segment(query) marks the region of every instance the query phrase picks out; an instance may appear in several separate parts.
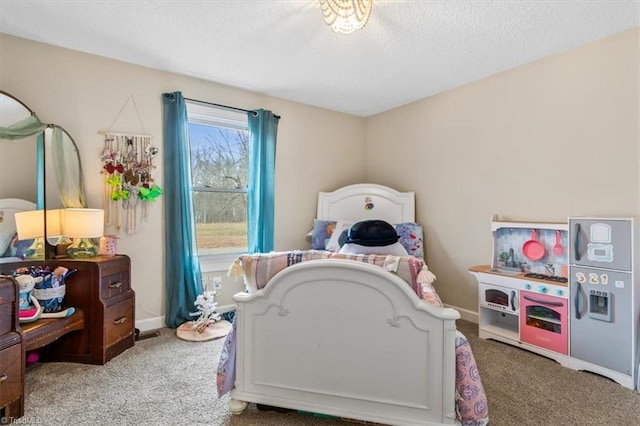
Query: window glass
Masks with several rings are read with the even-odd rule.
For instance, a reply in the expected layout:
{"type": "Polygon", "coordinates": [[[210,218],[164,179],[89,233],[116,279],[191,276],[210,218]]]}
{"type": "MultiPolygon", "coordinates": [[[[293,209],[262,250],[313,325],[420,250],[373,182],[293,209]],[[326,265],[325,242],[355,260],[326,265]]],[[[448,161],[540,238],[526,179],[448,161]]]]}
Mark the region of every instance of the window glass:
{"type": "Polygon", "coordinates": [[[187,103],[189,127],[194,217],[196,225],[196,237],[199,256],[224,255],[247,252],[247,188],[249,139],[246,114],[227,111],[216,107],[191,103],[187,103]]]}

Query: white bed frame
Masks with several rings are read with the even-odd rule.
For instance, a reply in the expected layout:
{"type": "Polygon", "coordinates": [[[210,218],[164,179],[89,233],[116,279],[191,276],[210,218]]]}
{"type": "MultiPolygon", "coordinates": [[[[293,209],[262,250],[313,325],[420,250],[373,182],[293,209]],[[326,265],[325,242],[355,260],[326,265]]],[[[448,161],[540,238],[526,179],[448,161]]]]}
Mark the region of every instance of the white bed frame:
{"type": "MultiPolygon", "coordinates": [[[[36,209],[36,204],[27,200],[12,198],[0,199],[0,239],[12,239],[17,230],[15,218],[15,214],[19,212],[30,211],[36,209]]],[[[22,260],[17,257],[0,257],[0,263],[15,262],[13,261],[22,260]]],[[[9,241],[3,240],[4,244],[9,241]]],[[[1,252],[0,256],[5,253],[1,252]]]]}
{"type": "MultiPolygon", "coordinates": [[[[229,406],[232,413],[240,414],[249,402],[380,423],[398,425],[426,425],[455,424],[455,321],[460,314],[452,309],[435,307],[421,300],[402,279],[376,266],[363,263],[328,259],[303,262],[287,268],[273,277],[267,287],[253,294],[239,293],[233,297],[237,303],[236,330],[236,379],[229,406]]],[[[380,185],[360,184],[345,187],[334,192],[320,192],[318,200],[318,218],[362,220],[371,218],[384,219],[391,223],[414,221],[414,193],[402,193],[380,185]]]]}

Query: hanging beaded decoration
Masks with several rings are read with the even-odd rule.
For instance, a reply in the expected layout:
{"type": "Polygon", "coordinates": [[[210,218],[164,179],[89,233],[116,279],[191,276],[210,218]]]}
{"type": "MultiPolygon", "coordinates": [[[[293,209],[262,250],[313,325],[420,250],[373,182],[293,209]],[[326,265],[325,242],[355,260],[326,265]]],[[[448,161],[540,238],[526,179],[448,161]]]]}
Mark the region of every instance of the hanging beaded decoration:
{"type": "Polygon", "coordinates": [[[105,226],[113,226],[118,230],[124,229],[129,234],[136,232],[139,215],[144,222],[148,217],[148,204],[155,201],[162,193],[162,189],[154,183],[152,172],[155,168],[153,161],[158,152],[157,148],[151,145],[151,135],[131,135],[106,132],[102,156],[104,180],[103,202],[105,213],[105,226]]]}
{"type": "Polygon", "coordinates": [[[151,136],[147,135],[134,99],[133,95],[129,95],[107,132],[102,132],[105,136],[102,156],[104,181],[103,203],[105,212],[105,226],[113,226],[118,232],[124,228],[125,232],[130,234],[136,232],[139,214],[142,220],[146,220],[148,216],[148,204],[155,201],[162,193],[162,189],[154,183],[151,173],[155,168],[153,161],[158,152],[157,148],[151,145],[151,136]],[[115,133],[112,130],[125,109],[130,103],[133,107],[144,134],[115,133]]]}

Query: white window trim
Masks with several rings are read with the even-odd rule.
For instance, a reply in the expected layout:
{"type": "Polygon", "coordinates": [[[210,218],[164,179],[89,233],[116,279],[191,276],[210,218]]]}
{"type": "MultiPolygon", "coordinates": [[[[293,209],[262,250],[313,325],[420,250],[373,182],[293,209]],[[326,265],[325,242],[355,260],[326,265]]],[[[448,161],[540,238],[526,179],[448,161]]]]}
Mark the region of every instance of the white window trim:
{"type": "Polygon", "coordinates": [[[186,101],[188,121],[200,124],[223,126],[231,128],[235,128],[241,130],[248,130],[248,120],[247,113],[220,108],[213,106],[203,105],[186,101]]]}
{"type": "Polygon", "coordinates": [[[217,254],[205,255],[199,256],[199,260],[201,271],[202,273],[219,272],[223,271],[226,273],[233,262],[233,261],[244,253],[225,253],[223,254],[217,254]]]}

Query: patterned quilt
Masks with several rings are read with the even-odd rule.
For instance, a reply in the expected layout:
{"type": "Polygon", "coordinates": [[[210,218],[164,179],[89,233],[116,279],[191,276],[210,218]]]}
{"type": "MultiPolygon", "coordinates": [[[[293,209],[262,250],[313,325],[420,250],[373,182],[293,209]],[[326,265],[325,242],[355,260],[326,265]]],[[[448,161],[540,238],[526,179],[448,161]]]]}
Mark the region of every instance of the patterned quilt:
{"type": "MultiPolygon", "coordinates": [[[[428,269],[423,260],[409,256],[403,257],[380,255],[356,255],[340,254],[324,251],[309,250],[306,251],[278,252],[266,254],[244,255],[235,260],[229,270],[229,276],[243,276],[248,293],[262,289],[274,275],[290,265],[313,259],[343,259],[363,262],[376,265],[395,273],[408,283],[420,298],[436,306],[444,306],[432,285],[436,278],[428,269]]],[[[456,410],[459,421],[464,425],[486,425],[488,421],[488,407],[485,393],[469,343],[465,336],[457,330],[456,345],[456,389],[457,393],[456,410]]],[[[226,394],[233,388],[235,379],[235,321],[233,328],[225,342],[218,367],[217,376],[217,385],[219,396],[226,394]]]]}

